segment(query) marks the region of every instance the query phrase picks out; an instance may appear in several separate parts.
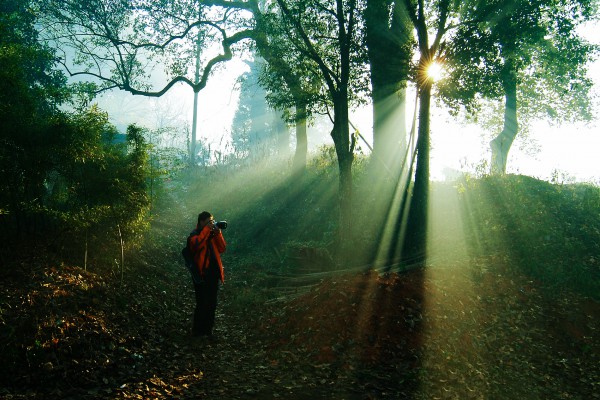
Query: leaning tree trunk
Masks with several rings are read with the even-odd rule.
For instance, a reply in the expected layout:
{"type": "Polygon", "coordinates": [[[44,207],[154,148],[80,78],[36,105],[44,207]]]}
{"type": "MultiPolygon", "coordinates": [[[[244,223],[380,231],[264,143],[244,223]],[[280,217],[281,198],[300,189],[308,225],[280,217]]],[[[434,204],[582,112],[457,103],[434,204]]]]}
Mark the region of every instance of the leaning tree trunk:
{"type": "Polygon", "coordinates": [[[505,102],[504,125],[502,132],[490,142],[492,155],[491,164],[491,174],[505,174],[506,170],[508,153],[518,133],[517,110],[517,90],[516,73],[512,70],[505,74],[503,81],[503,85],[505,93],[505,102]]]}
{"type": "Polygon", "coordinates": [[[427,217],[429,193],[429,182],[430,170],[429,166],[430,150],[430,116],[431,82],[427,81],[421,86],[419,94],[419,123],[417,143],[417,157],[414,186],[408,218],[407,234],[405,238],[403,249],[403,258],[412,263],[420,263],[425,259],[426,253],[427,217]]]}

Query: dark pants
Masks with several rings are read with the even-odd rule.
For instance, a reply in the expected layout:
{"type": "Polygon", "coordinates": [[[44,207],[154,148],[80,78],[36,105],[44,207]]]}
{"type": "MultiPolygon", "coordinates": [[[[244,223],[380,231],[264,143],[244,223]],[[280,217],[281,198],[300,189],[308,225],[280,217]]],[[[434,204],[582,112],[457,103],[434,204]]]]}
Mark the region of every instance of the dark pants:
{"type": "Polygon", "coordinates": [[[212,331],[214,326],[217,301],[218,288],[219,278],[213,274],[207,274],[203,282],[198,283],[194,283],[196,301],[196,305],[194,313],[194,317],[192,333],[194,335],[212,335],[212,331]]]}

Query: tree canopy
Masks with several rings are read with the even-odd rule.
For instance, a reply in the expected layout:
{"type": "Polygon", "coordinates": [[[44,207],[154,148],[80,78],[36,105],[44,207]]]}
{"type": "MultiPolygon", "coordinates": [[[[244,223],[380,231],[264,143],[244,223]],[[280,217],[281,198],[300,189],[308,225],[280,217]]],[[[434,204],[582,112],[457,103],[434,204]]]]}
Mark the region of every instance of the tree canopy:
{"type": "Polygon", "coordinates": [[[1,1],[0,6],[0,62],[3,66],[0,72],[0,122],[3,127],[0,138],[0,176],[5,188],[0,195],[0,214],[4,227],[2,234],[5,242],[12,243],[24,235],[37,236],[48,235],[56,241],[72,241],[79,244],[83,232],[90,228],[105,240],[112,237],[116,225],[120,225],[130,244],[148,223],[144,220],[148,207],[146,188],[147,160],[145,147],[138,141],[130,150],[115,141],[117,131],[108,121],[108,116],[96,107],[76,107],[65,76],[56,66],[57,56],[39,37],[37,17],[30,2],[14,1],[1,1]]]}
{"type": "Polygon", "coordinates": [[[580,37],[577,28],[595,15],[597,5],[592,1],[511,1],[468,2],[462,7],[460,23],[445,55],[450,73],[439,89],[441,97],[455,112],[464,106],[469,119],[482,122],[491,129],[504,131],[497,139],[507,142],[503,151],[492,156],[498,159],[492,165],[494,170],[503,172],[506,168],[506,154],[518,132],[526,133],[531,121],[538,119],[560,122],[589,121],[591,117],[590,90],[593,82],[587,75],[587,68],[595,53],[595,48],[580,37]],[[505,111],[488,113],[480,111],[486,102],[500,102],[502,98],[506,100],[505,111]],[[516,109],[521,122],[517,122],[516,109]]]}

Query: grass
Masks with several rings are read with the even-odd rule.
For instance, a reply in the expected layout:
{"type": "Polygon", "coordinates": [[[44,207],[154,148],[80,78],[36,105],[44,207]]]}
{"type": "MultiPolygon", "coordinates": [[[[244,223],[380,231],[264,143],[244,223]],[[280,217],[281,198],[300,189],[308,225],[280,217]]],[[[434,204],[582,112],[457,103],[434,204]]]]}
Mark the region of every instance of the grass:
{"type": "Polygon", "coordinates": [[[496,254],[504,254],[522,271],[556,289],[568,288],[598,299],[600,292],[600,262],[597,255],[600,251],[600,188],[586,184],[558,185],[523,176],[506,176],[502,177],[490,177],[470,183],[462,193],[464,214],[470,214],[472,223],[466,233],[473,253],[478,256],[488,256],[496,254]]]}

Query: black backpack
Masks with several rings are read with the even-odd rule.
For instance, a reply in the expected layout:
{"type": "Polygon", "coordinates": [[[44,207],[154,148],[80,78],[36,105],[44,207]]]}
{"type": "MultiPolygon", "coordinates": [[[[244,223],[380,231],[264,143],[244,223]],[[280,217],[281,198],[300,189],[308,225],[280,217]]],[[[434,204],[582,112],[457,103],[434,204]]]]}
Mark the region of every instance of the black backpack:
{"type": "Polygon", "coordinates": [[[191,232],[186,241],[186,246],[182,248],[181,253],[185,263],[185,265],[189,272],[191,273],[193,281],[196,283],[202,282],[202,279],[197,269],[194,264],[193,256],[192,252],[189,248],[189,241],[191,237],[197,234],[196,230],[191,232]]]}
{"type": "Polygon", "coordinates": [[[191,267],[193,266],[193,256],[188,246],[186,245],[181,251],[182,256],[183,256],[186,267],[190,268],[191,267]]]}

